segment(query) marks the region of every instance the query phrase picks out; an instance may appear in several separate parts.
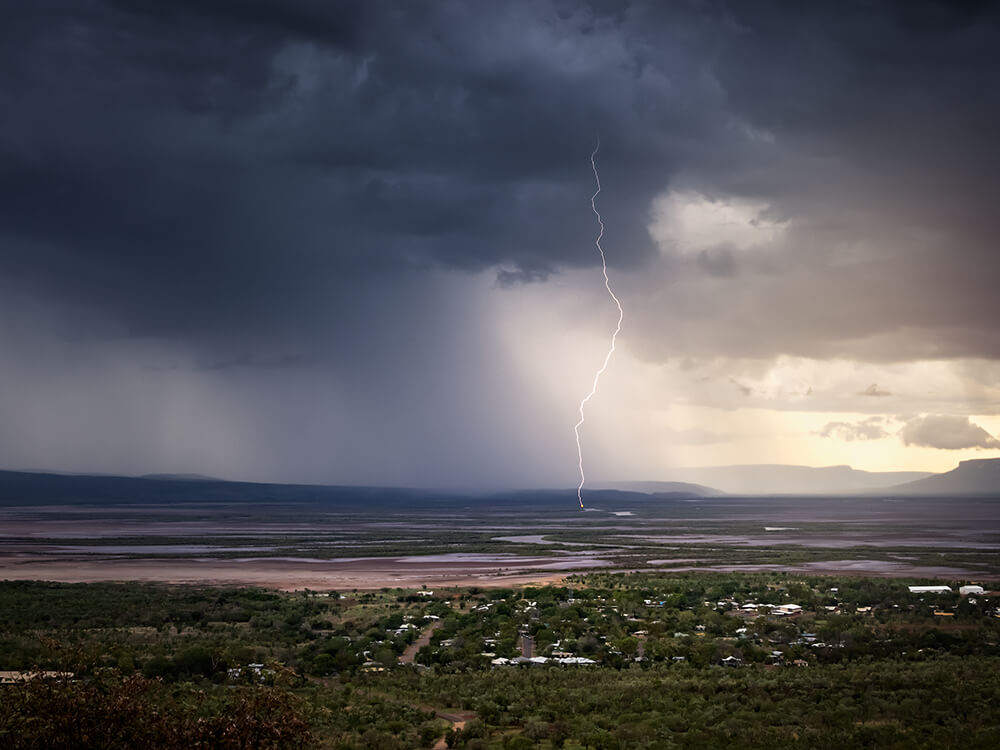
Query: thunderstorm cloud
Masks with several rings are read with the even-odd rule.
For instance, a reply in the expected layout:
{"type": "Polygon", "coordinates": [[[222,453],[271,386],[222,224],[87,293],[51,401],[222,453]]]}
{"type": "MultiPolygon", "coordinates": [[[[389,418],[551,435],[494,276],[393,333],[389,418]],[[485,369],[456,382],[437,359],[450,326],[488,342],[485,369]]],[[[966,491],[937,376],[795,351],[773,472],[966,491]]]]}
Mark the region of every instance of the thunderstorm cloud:
{"type": "MultiPolygon", "coordinates": [[[[595,252],[589,155],[600,136],[601,202],[610,270],[627,311],[618,366],[649,373],[649,393],[722,409],[756,406],[870,413],[891,381],[894,409],[976,415],[1000,411],[997,399],[1000,159],[1000,13],[992,3],[921,0],[864,4],[624,0],[516,0],[507,3],[409,2],[43,1],[8,4],[0,30],[0,445],[11,466],[129,471],[194,471],[246,477],[427,484],[566,482],[573,474],[565,427],[581,394],[562,346],[607,331],[595,252]],[[806,379],[778,383],[767,368],[793,359],[884,368],[824,385],[821,365],[806,379]],[[916,362],[947,363],[959,381],[942,376],[941,403],[918,402],[902,368],[916,362]],[[681,364],[714,380],[683,393],[659,383],[660,370],[681,364]],[[529,353],[523,337],[546,325],[550,337],[529,353]]],[[[996,446],[979,428],[928,417],[904,431],[909,445],[996,446]]],[[[638,405],[621,450],[661,460],[638,405]]],[[[881,427],[823,416],[830,436],[873,440],[881,427]]],[[[656,423],[665,442],[701,427],[669,423],[665,404],[656,423]]]]}

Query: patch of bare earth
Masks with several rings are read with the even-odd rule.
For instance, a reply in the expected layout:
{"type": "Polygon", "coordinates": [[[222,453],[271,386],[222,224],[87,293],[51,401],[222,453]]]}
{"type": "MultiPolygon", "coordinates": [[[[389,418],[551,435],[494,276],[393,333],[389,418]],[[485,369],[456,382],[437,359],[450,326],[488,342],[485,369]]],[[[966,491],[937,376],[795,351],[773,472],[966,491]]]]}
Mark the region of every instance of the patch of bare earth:
{"type": "Polygon", "coordinates": [[[503,571],[496,566],[471,562],[418,561],[411,558],[404,564],[396,558],[376,558],[330,561],[301,561],[261,558],[247,560],[195,559],[152,560],[148,559],[56,559],[39,556],[0,555],[0,580],[44,580],[74,583],[116,581],[151,582],[178,584],[254,586],[290,590],[334,590],[463,586],[503,587],[512,585],[558,583],[566,577],[566,572],[524,570],[513,572],[503,571]]]}

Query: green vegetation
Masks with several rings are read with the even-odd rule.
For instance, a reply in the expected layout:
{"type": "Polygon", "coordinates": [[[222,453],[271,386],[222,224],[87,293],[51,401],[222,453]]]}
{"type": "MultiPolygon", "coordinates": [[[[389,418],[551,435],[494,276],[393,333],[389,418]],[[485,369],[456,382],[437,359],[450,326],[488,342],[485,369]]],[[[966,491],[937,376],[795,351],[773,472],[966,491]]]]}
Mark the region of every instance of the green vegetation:
{"type": "Polygon", "coordinates": [[[981,595],[910,593],[905,580],[794,576],[789,574],[651,573],[579,575],[563,585],[514,589],[284,593],[255,589],[143,585],[0,582],[0,710],[0,749],[53,747],[414,748],[443,744],[462,748],[704,748],[737,745],[747,747],[996,747],[1000,713],[1000,598],[981,595]],[[34,669],[72,674],[29,678],[34,669]],[[535,662],[521,657],[527,639],[535,662]]]}

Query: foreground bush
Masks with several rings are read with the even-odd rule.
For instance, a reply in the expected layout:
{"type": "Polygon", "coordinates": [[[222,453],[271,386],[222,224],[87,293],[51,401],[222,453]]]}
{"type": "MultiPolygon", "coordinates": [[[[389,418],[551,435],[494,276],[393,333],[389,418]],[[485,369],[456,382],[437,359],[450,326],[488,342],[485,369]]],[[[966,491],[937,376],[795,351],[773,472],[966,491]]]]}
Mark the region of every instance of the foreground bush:
{"type": "Polygon", "coordinates": [[[304,747],[311,741],[308,725],[294,696],[282,690],[257,686],[228,688],[211,694],[191,688],[169,687],[158,680],[109,672],[84,681],[67,678],[38,678],[0,688],[0,750],[67,750],[147,748],[215,748],[247,750],[291,749],[304,747]]]}

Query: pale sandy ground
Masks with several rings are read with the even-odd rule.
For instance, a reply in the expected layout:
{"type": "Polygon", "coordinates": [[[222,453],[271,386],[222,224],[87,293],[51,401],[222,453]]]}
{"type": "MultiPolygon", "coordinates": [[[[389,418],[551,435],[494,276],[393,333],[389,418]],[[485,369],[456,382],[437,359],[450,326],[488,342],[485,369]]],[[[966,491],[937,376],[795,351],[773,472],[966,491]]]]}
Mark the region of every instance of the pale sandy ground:
{"type": "Polygon", "coordinates": [[[385,587],[418,588],[424,587],[471,586],[497,587],[533,583],[557,583],[570,572],[501,570],[496,564],[417,562],[410,558],[403,564],[396,558],[371,558],[360,560],[321,562],[303,562],[260,558],[246,561],[181,559],[168,561],[133,559],[119,560],[57,560],[15,555],[0,557],[0,580],[44,580],[66,582],[128,581],[212,585],[256,586],[288,590],[323,590],[377,589],[385,587]]]}

